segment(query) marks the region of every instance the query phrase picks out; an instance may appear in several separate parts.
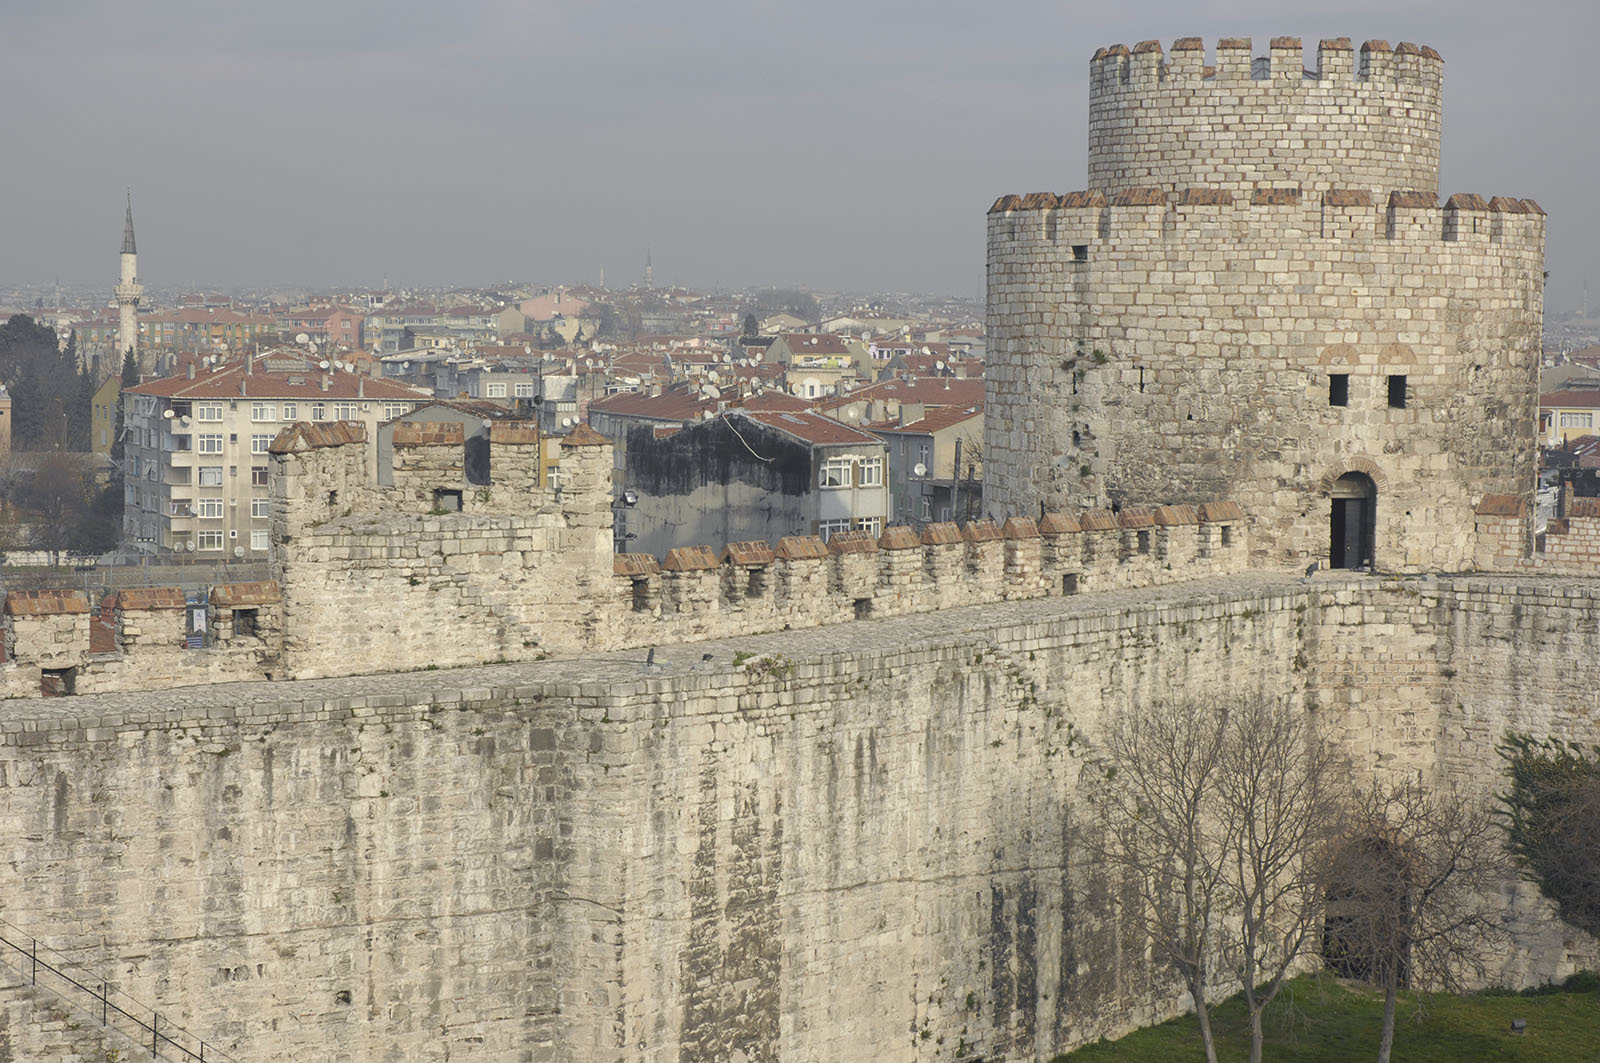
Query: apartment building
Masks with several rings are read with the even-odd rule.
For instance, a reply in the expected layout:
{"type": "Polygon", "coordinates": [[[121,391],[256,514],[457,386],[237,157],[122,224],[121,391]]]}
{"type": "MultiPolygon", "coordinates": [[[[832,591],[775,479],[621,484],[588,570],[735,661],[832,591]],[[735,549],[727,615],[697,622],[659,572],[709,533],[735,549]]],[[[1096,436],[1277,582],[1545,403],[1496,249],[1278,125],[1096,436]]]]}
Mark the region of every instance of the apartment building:
{"type": "Polygon", "coordinates": [[[278,432],[294,422],[353,421],[365,424],[371,441],[380,423],[401,416],[431,397],[425,392],[395,382],[358,375],[281,349],[263,356],[196,370],[192,363],[187,374],[146,382],[126,390],[124,541],[145,552],[182,552],[219,558],[262,558],[269,546],[268,447],[278,432]]]}

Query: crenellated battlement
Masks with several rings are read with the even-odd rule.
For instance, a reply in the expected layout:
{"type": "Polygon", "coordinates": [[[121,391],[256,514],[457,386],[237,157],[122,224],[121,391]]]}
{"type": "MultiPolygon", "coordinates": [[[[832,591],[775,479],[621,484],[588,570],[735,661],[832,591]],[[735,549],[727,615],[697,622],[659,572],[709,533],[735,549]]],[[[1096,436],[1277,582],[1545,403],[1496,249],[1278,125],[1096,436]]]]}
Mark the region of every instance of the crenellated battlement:
{"type": "Polygon", "coordinates": [[[1058,247],[1064,261],[1081,264],[1095,261],[1095,253],[1128,246],[1142,253],[1153,243],[1193,245],[1197,241],[1243,245],[1266,240],[1334,240],[1328,252],[1347,256],[1352,242],[1379,245],[1405,243],[1407,252],[1430,245],[1433,252],[1479,248],[1486,254],[1542,257],[1546,212],[1532,199],[1462,193],[1450,196],[1441,207],[1433,191],[1402,190],[1383,195],[1364,189],[1332,189],[1308,193],[1294,187],[1258,187],[1240,194],[1226,187],[1186,187],[1169,192],[1157,187],[1136,187],[1107,192],[1097,190],[1000,196],[989,209],[990,256],[1044,253],[1058,247]]]}
{"type": "Polygon", "coordinates": [[[1219,186],[1246,193],[1258,186],[1298,187],[1310,192],[1327,188],[1430,189],[1437,188],[1441,118],[1442,58],[1430,47],[1373,40],[1353,51],[1348,38],[1325,39],[1319,43],[1315,68],[1307,70],[1300,37],[1273,37],[1267,56],[1254,57],[1250,38],[1222,38],[1215,43],[1215,63],[1206,65],[1204,44],[1198,37],[1176,40],[1168,57],[1157,40],[1099,49],[1090,61],[1089,184],[1106,191],[1153,185],[1171,192],[1186,187],[1219,186]]]}
{"type": "Polygon", "coordinates": [[[1271,38],[1268,56],[1254,57],[1252,38],[1220,38],[1216,43],[1214,64],[1205,64],[1205,43],[1198,37],[1176,39],[1168,57],[1157,40],[1142,41],[1130,49],[1120,44],[1098,49],[1091,58],[1091,107],[1097,95],[1118,93],[1159,84],[1177,85],[1222,82],[1244,88],[1243,82],[1261,82],[1264,90],[1311,82],[1330,85],[1366,83],[1375,87],[1413,87],[1437,97],[1442,81],[1442,56],[1431,47],[1402,42],[1393,48],[1385,40],[1369,40],[1361,45],[1358,56],[1349,38],[1322,39],[1318,44],[1315,67],[1306,68],[1302,38],[1282,36],[1271,38]]]}
{"type": "Polygon", "coordinates": [[[125,590],[94,602],[82,591],[11,591],[0,614],[0,697],[145,689],[231,680],[317,677],[519,660],[805,627],[952,607],[1165,584],[1248,570],[1247,515],[1233,502],[1094,512],[931,526],[920,534],[905,527],[816,538],[679,547],[664,557],[612,554],[610,443],[585,428],[564,437],[557,490],[544,491],[519,478],[537,434],[511,425],[494,427],[494,482],[460,511],[434,505],[441,491],[462,495],[461,430],[454,424],[409,425],[395,435],[395,484],[381,487],[367,482],[367,440],[357,425],[295,425],[273,442],[274,580],[189,591],[174,587],[125,590]]]}

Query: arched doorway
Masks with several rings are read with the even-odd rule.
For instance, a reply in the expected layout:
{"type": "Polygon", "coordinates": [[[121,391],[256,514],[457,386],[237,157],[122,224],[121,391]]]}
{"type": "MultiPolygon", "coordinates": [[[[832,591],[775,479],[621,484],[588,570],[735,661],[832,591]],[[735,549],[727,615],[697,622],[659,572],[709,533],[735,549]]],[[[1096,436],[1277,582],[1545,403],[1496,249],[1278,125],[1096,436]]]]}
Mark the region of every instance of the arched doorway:
{"type": "Polygon", "coordinates": [[[1373,480],[1363,473],[1351,472],[1343,475],[1331,486],[1330,567],[1346,569],[1365,569],[1373,567],[1377,489],[1373,480]]]}

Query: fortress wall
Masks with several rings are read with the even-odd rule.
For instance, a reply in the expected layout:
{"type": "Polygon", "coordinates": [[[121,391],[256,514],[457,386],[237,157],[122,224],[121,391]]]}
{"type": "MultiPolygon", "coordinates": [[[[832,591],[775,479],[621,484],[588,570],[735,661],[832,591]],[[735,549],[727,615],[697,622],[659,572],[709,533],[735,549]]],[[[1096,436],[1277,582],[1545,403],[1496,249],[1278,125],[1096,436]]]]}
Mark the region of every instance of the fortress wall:
{"type": "MultiPolygon", "coordinates": [[[[0,815],[14,852],[4,871],[5,918],[78,963],[105,973],[113,988],[157,1006],[163,1016],[246,1060],[556,1059],[558,994],[576,983],[562,915],[566,866],[594,837],[574,832],[572,756],[587,757],[594,729],[578,719],[585,701],[501,688],[463,689],[458,674],[453,684],[377,679],[336,686],[242,684],[201,691],[37,701],[32,718],[8,717],[0,741],[0,815]]],[[[19,1045],[17,1059],[48,1058],[19,1045]]]]}
{"type": "MultiPolygon", "coordinates": [[[[1113,917],[1119,886],[1082,860],[1070,833],[1086,825],[1087,759],[1107,712],[1172,696],[1266,690],[1328,717],[1362,769],[1498,787],[1492,741],[1508,725],[1592,737],[1600,588],[1586,581],[1234,577],[1150,590],[1037,600],[660,647],[653,667],[637,652],[483,668],[35,702],[0,725],[0,827],[18,841],[15,861],[0,869],[9,920],[83,959],[113,960],[119,985],[251,1059],[433,1060],[463,1057],[550,1059],[928,1061],[957,1056],[1025,1060],[1175,1013],[1181,996],[1113,917]]],[[[1521,922],[1498,973],[1512,985],[1562,976],[1600,951],[1558,924],[1527,887],[1507,884],[1521,922]]]]}
{"type": "Polygon", "coordinates": [[[1166,62],[1157,41],[1099,49],[1090,63],[1089,138],[1089,187],[1110,191],[1147,185],[1173,190],[1192,185],[1217,186],[1247,193],[1258,186],[1291,186],[1309,192],[1340,188],[1436,190],[1440,144],[1442,61],[1434,50],[1403,43],[1393,50],[1383,41],[1368,41],[1356,55],[1348,39],[1323,40],[1317,50],[1317,69],[1306,71],[1300,38],[1284,37],[1271,40],[1270,57],[1253,64],[1250,38],[1223,38],[1215,44],[1215,63],[1208,76],[1203,42],[1196,37],[1177,40],[1166,62]]]}
{"type": "Polygon", "coordinates": [[[1344,472],[1364,472],[1378,484],[1376,564],[1395,571],[1462,570],[1474,561],[1473,509],[1487,492],[1532,497],[1535,373],[1542,299],[1543,215],[1523,201],[1454,196],[1445,208],[1413,206],[1414,196],[1376,203],[1366,194],[1237,198],[1225,190],[1191,189],[1171,198],[1159,191],[1003,197],[990,214],[988,294],[991,362],[987,375],[985,505],[1005,512],[1140,503],[1234,497],[1253,517],[1252,550],[1257,562],[1287,569],[1328,555],[1328,488],[1344,472]],[[1348,406],[1329,405],[1331,375],[1348,375],[1348,406]],[[1389,407],[1390,375],[1406,377],[1406,408],[1389,407]]]}

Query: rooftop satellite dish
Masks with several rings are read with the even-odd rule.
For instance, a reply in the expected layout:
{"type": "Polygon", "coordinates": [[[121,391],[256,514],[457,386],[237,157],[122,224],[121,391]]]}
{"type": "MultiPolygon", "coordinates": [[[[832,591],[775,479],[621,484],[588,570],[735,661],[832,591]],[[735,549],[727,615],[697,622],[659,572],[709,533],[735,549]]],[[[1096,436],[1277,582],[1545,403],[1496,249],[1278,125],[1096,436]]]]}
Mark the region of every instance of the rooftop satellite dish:
{"type": "Polygon", "coordinates": [[[411,363],[408,361],[402,363],[402,370],[409,370],[411,367],[411,363]]]}
{"type": "Polygon", "coordinates": [[[175,417],[174,411],[170,409],[163,411],[163,418],[171,419],[175,417]]]}
{"type": "Polygon", "coordinates": [[[914,475],[921,477],[926,475],[927,471],[927,466],[920,462],[914,465],[913,470],[914,475]]]}
{"type": "Polygon", "coordinates": [[[310,336],[304,332],[299,332],[294,338],[296,343],[303,345],[308,345],[310,342],[310,336]]]}
{"type": "Polygon", "coordinates": [[[245,552],[244,548],[241,546],[234,546],[233,553],[236,558],[242,558],[245,552]]]}
{"type": "Polygon", "coordinates": [[[573,418],[569,417],[564,417],[561,423],[563,428],[569,428],[573,426],[573,418]]]}
{"type": "Polygon", "coordinates": [[[319,368],[326,370],[326,369],[330,368],[330,362],[325,359],[319,362],[319,368]]]}
{"type": "Polygon", "coordinates": [[[345,364],[342,360],[335,359],[333,363],[334,368],[340,370],[347,368],[345,364]]]}
{"type": "Polygon", "coordinates": [[[861,414],[859,410],[853,407],[845,410],[845,416],[850,420],[854,421],[860,419],[861,414]]]}
{"type": "Polygon", "coordinates": [[[715,383],[719,379],[716,370],[708,370],[706,374],[707,379],[715,383]]]}
{"type": "Polygon", "coordinates": [[[707,384],[701,388],[702,397],[709,399],[714,399],[720,397],[720,391],[715,385],[707,384]]]}
{"type": "Polygon", "coordinates": [[[920,353],[926,356],[932,354],[931,350],[928,346],[924,345],[921,349],[920,353]]]}
{"type": "Polygon", "coordinates": [[[941,372],[947,368],[946,363],[942,361],[936,361],[935,368],[941,372]]]}

